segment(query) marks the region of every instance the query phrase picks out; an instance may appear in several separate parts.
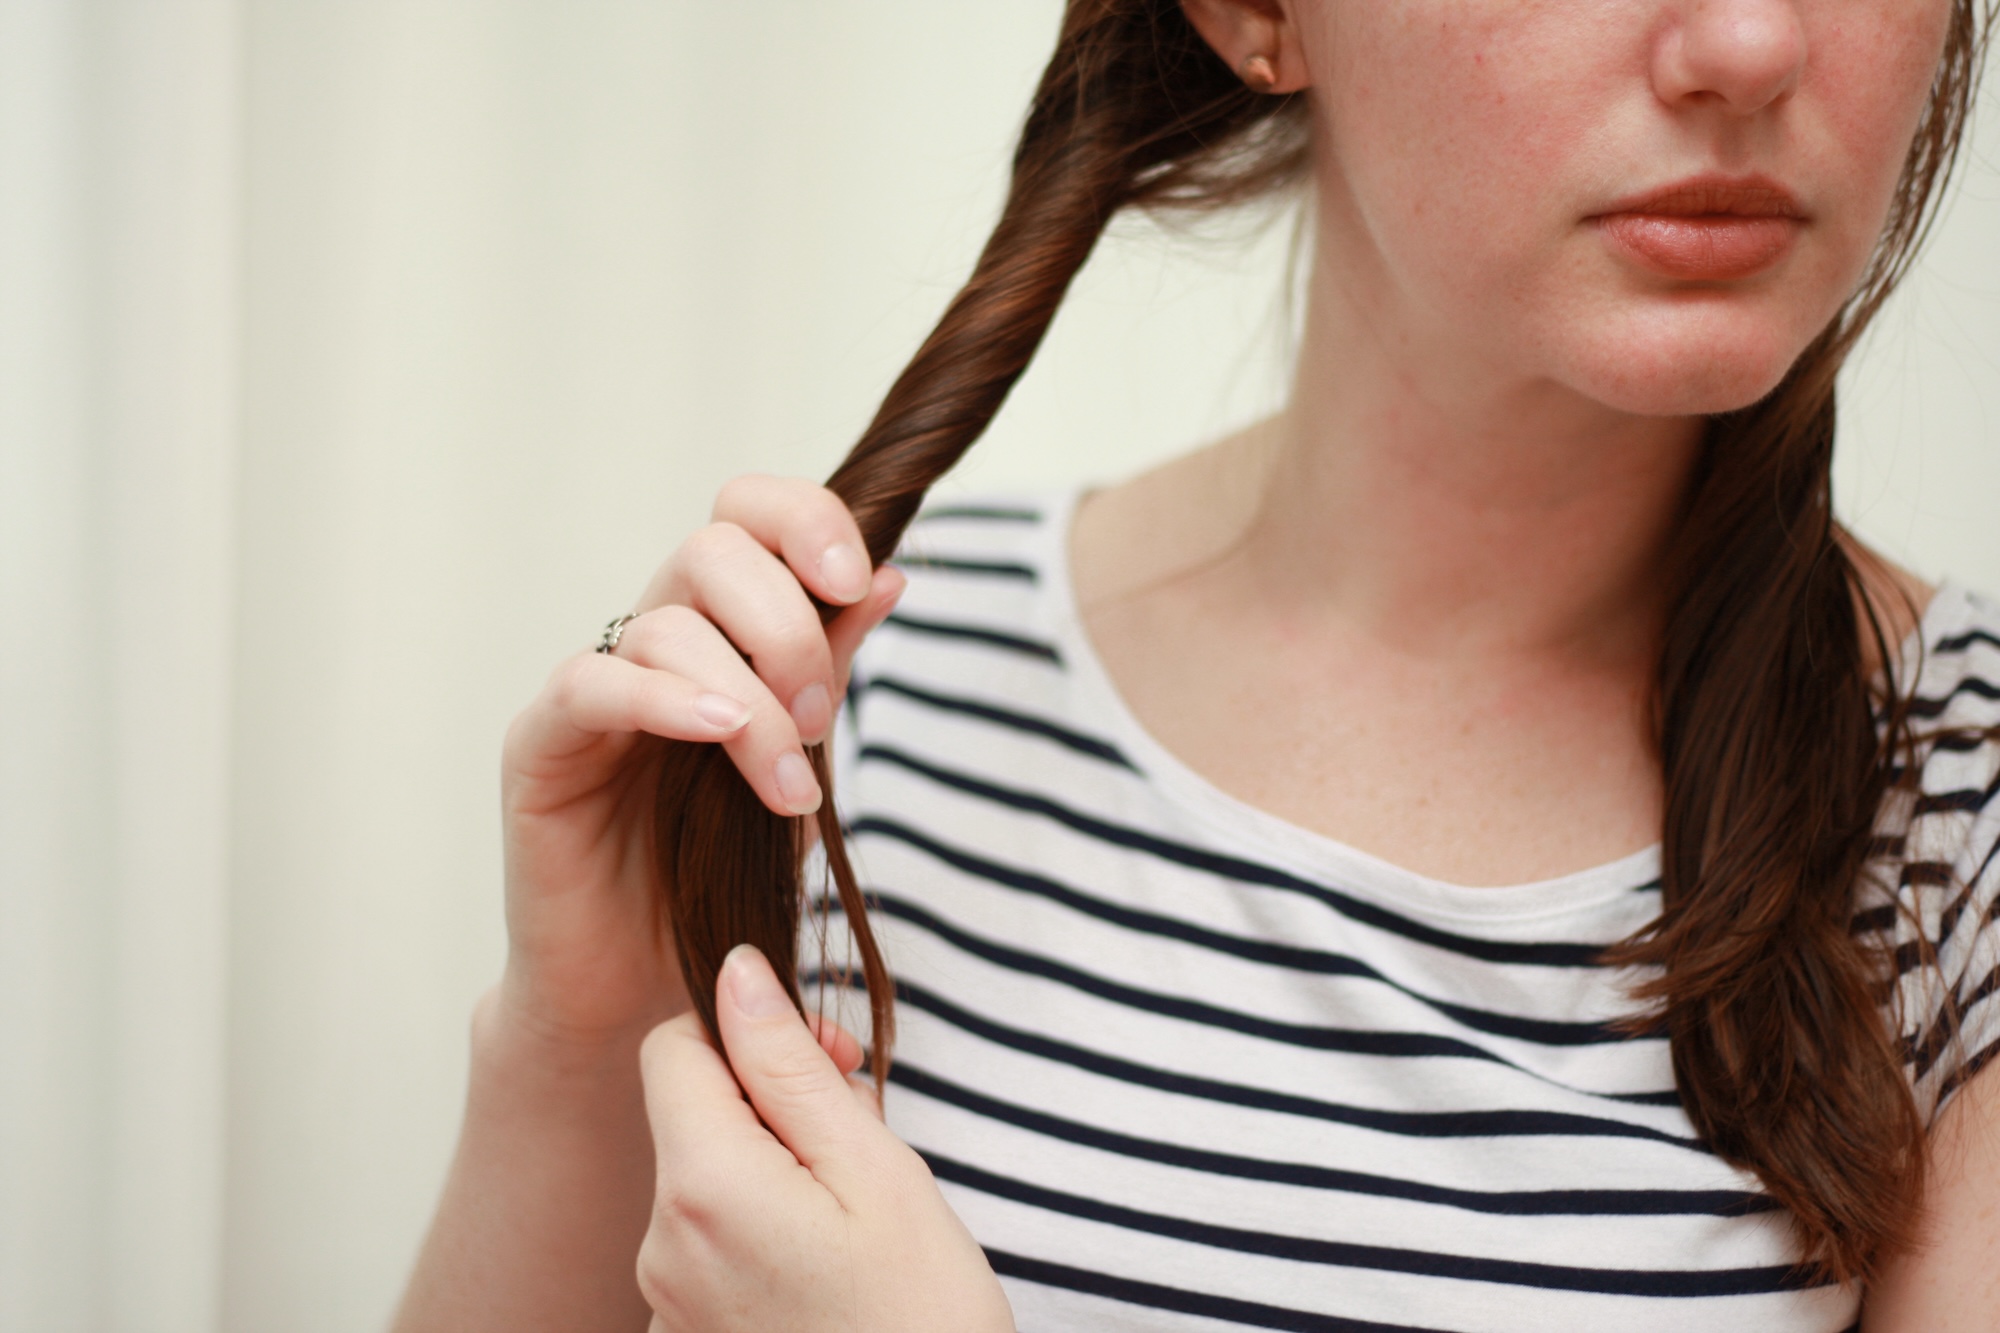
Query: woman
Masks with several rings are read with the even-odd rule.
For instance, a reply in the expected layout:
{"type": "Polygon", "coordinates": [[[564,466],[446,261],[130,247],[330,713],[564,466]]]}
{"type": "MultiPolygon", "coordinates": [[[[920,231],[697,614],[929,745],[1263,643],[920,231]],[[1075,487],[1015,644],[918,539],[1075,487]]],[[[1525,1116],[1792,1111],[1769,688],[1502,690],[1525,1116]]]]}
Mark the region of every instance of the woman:
{"type": "Polygon", "coordinates": [[[1971,0],[1072,0],[988,254],[834,486],[745,478],[656,577],[635,618],[559,671],[507,744],[509,967],[475,1019],[473,1084],[460,1151],[401,1326],[700,1329],[1986,1329],[2000,1328],[1999,938],[2000,606],[1899,572],[1836,529],[1828,508],[1833,371],[1908,260],[1957,139],[1978,47],[1971,0]],[[938,511],[911,531],[902,566],[873,568],[926,486],[995,410],[1106,219],[1120,207],[1230,203],[1305,176],[1317,239],[1294,397],[1278,419],[1076,504],[1057,496],[938,511]],[[762,955],[738,949],[721,968],[711,1045],[654,921],[653,736],[719,745],[770,811],[805,815],[824,799],[805,749],[839,724],[842,808],[898,984],[902,1030],[884,1127],[846,1030],[798,1014],[762,955]]]}

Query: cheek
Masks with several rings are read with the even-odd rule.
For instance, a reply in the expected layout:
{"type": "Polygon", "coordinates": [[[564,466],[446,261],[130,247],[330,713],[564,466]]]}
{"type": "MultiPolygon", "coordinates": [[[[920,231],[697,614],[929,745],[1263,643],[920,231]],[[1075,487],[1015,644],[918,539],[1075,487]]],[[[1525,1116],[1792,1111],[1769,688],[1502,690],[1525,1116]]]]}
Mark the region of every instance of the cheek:
{"type": "Polygon", "coordinates": [[[1926,108],[1943,51],[1952,6],[1948,0],[1853,0],[1834,7],[1812,39],[1816,57],[1798,94],[1818,115],[1821,131],[1816,157],[1830,196],[1837,195],[1840,207],[1827,209],[1857,279],[1880,234],[1907,159],[1911,141],[1926,108]]]}
{"type": "Polygon", "coordinates": [[[1564,187],[1577,177],[1579,148],[1598,132],[1621,89],[1603,45],[1615,40],[1604,22],[1578,22],[1567,4],[1501,4],[1486,0],[1366,0],[1372,18],[1327,25],[1322,48],[1332,71],[1320,109],[1320,133],[1346,209],[1392,277],[1407,294],[1455,305],[1505,303],[1532,281],[1535,264],[1546,261],[1550,239],[1574,225],[1564,187]]]}

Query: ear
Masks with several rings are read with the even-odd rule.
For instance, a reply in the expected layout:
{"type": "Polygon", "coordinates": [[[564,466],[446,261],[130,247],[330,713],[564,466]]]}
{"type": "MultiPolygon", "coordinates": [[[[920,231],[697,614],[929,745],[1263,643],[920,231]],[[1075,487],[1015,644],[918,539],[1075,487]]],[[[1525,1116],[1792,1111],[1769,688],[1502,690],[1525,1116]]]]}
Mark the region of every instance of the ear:
{"type": "Polygon", "coordinates": [[[1247,62],[1258,56],[1268,61],[1275,81],[1257,90],[1277,94],[1297,92],[1312,83],[1289,5],[1281,0],[1181,0],[1183,11],[1195,29],[1231,69],[1243,76],[1247,62]]]}

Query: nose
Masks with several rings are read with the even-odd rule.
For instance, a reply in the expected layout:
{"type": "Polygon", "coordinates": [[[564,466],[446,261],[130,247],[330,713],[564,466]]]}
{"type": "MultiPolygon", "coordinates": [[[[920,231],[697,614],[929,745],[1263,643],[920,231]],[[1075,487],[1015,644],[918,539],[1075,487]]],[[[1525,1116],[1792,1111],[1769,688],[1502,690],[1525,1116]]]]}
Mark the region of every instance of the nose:
{"type": "Polygon", "coordinates": [[[1783,99],[1795,89],[1806,65],[1807,45],[1798,0],[1681,0],[1673,20],[1661,32],[1654,52],[1653,81],[1657,95],[1667,103],[1709,102],[1741,116],[1755,113],[1783,99]]]}

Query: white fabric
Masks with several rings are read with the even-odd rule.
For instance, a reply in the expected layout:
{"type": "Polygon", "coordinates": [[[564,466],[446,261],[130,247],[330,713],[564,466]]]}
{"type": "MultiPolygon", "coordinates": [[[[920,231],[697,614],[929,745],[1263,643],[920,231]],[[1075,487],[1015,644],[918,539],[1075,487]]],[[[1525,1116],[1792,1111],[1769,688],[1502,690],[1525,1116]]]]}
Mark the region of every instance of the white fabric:
{"type": "MultiPolygon", "coordinates": [[[[1835,1333],[1854,1321],[1855,1293],[1792,1280],[1796,1251],[1755,1181],[1702,1149],[1677,1099],[1666,1039],[1624,1035],[1635,977],[1598,965],[1597,952],[1642,928],[1660,910],[1658,848],[1541,884],[1473,889],[1429,880],[1243,805],[1180,764],[1130,716],[1096,659],[1068,594],[1068,497],[945,509],[914,527],[904,558],[913,582],[894,616],[861,651],[839,748],[841,810],[901,1003],[888,1119],[920,1151],[1010,1287],[1024,1330],[1242,1327],[1483,1333],[1529,1328],[1835,1333]]],[[[1935,947],[1936,965],[1910,969],[1902,1012],[1926,1104],[2000,1051],[2000,738],[1931,756],[1906,847],[1883,867],[1935,947]],[[1958,1044],[1926,1050],[1949,992],[1966,1011],[1958,1044]]],[[[1916,693],[1927,727],[2000,730],[2000,607],[1947,587],[1914,640],[1928,647],[1916,693]]]]}

